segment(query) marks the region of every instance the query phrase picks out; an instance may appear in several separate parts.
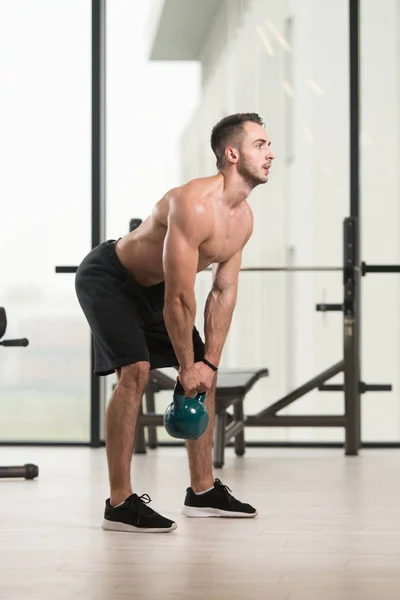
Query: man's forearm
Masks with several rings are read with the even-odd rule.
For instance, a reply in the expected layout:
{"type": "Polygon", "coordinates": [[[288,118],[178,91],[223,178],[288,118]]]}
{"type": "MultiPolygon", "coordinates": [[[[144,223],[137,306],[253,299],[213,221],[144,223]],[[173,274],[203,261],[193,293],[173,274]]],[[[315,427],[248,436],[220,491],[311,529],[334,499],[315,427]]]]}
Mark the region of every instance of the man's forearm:
{"type": "Polygon", "coordinates": [[[184,369],[189,368],[194,364],[193,331],[195,322],[196,308],[196,303],[194,294],[183,298],[166,299],[163,313],[166,327],[177,357],[180,367],[184,369]]]}
{"type": "Polygon", "coordinates": [[[219,364],[224,344],[229,330],[236,301],[236,293],[233,291],[227,291],[221,292],[211,291],[208,296],[205,307],[205,320],[204,324],[205,338],[205,358],[217,367],[219,364]]]}

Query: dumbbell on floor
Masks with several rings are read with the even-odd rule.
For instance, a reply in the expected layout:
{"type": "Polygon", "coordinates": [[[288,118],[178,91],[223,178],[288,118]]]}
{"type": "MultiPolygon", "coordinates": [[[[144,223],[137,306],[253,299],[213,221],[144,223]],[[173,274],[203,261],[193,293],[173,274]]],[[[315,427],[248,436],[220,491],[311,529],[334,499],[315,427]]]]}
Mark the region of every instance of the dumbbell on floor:
{"type": "Polygon", "coordinates": [[[38,476],[39,472],[37,465],[31,464],[26,464],[22,466],[18,466],[0,467],[0,478],[18,478],[33,479],[38,476]]]}

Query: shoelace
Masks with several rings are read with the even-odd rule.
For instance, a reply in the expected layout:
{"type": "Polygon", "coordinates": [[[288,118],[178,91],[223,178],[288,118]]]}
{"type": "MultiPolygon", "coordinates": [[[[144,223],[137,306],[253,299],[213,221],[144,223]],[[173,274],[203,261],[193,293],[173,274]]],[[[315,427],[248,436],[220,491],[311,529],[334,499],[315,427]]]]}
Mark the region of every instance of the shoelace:
{"type": "Polygon", "coordinates": [[[140,500],[145,504],[149,504],[151,501],[151,499],[149,495],[148,494],[144,494],[140,496],[139,499],[140,500]]]}
{"type": "Polygon", "coordinates": [[[147,494],[142,494],[144,495],[138,496],[134,499],[132,497],[132,500],[137,510],[143,514],[149,514],[154,512],[151,508],[147,506],[151,501],[151,497],[147,494]]]}
{"type": "Polygon", "coordinates": [[[232,495],[232,491],[228,486],[224,484],[217,478],[215,481],[219,489],[224,495],[226,499],[230,502],[236,500],[232,495]]]}

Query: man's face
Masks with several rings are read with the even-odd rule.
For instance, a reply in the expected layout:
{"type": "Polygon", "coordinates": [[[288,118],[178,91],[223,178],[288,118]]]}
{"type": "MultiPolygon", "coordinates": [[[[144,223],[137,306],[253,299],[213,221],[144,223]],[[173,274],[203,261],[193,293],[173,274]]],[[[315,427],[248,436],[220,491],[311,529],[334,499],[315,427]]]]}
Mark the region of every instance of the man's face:
{"type": "Polygon", "coordinates": [[[268,182],[270,168],[275,156],[270,147],[271,143],[263,127],[256,123],[248,122],[244,124],[245,130],[245,135],[239,151],[239,159],[237,165],[238,172],[254,186],[268,182]]]}

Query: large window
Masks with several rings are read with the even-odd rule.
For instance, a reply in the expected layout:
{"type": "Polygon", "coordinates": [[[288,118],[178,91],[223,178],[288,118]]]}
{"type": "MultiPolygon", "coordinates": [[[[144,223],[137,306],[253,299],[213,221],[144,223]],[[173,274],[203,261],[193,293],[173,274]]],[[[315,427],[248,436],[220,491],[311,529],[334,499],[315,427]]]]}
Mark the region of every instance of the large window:
{"type": "MultiPolygon", "coordinates": [[[[362,258],[368,264],[400,264],[399,226],[400,218],[400,179],[399,172],[400,150],[400,4],[398,0],[387,0],[379,6],[372,0],[364,0],[361,4],[360,27],[361,59],[361,134],[360,138],[361,158],[360,181],[361,203],[362,258]]],[[[364,441],[398,441],[400,437],[400,406],[399,399],[400,377],[398,365],[400,350],[400,318],[399,314],[400,280],[399,275],[381,274],[368,274],[362,282],[362,379],[368,383],[392,383],[394,392],[388,393],[382,392],[366,394],[363,399],[362,430],[364,441]]]]}
{"type": "Polygon", "coordinates": [[[0,76],[2,91],[0,98],[0,166],[1,229],[0,246],[1,265],[0,304],[6,308],[8,319],[6,338],[27,337],[31,344],[26,348],[0,348],[0,440],[43,441],[88,441],[90,434],[90,338],[87,326],[75,297],[73,275],[55,275],[55,264],[78,264],[90,248],[91,165],[91,4],[90,0],[19,0],[15,2],[0,0],[0,76]]]}

